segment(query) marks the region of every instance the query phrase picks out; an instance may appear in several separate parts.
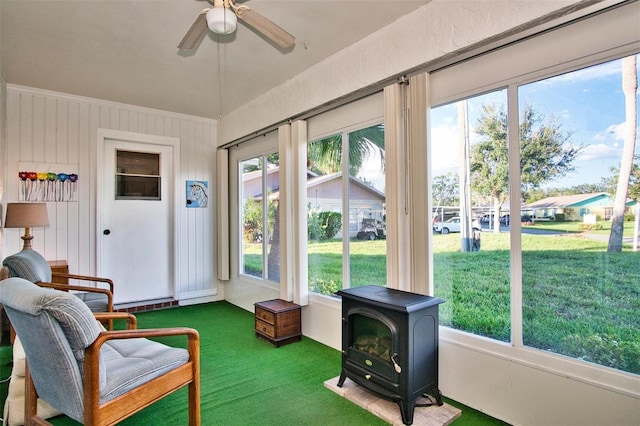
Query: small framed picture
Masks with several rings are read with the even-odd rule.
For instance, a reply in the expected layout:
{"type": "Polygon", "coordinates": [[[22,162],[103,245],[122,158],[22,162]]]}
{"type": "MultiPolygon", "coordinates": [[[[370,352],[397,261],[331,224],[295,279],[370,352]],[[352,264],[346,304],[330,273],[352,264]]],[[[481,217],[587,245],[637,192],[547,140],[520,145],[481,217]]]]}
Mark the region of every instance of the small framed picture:
{"type": "Polygon", "coordinates": [[[186,208],[204,208],[208,207],[208,181],[198,181],[186,180],[186,208]]]}

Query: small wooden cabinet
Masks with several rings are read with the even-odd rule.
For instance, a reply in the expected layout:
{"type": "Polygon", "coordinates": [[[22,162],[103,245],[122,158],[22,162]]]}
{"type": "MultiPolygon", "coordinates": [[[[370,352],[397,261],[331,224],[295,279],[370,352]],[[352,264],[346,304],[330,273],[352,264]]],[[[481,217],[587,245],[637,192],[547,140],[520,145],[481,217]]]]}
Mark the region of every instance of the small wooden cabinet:
{"type": "Polygon", "coordinates": [[[296,304],[279,299],[272,300],[255,303],[255,336],[266,341],[277,347],[301,340],[301,307],[296,304]]]}
{"type": "MultiPolygon", "coordinates": [[[[68,274],[69,272],[68,264],[66,260],[53,260],[48,262],[49,266],[50,265],[52,273],[57,273],[68,274]]],[[[64,277],[60,277],[52,276],[52,282],[55,283],[65,284],[69,284],[68,278],[64,277]]]]}

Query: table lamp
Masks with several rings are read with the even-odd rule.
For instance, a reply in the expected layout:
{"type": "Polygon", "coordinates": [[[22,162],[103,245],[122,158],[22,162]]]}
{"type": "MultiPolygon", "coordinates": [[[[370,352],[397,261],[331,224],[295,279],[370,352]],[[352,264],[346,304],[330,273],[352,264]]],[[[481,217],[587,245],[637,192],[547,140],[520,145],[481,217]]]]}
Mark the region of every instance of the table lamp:
{"type": "Polygon", "coordinates": [[[46,203],[8,203],[7,208],[4,228],[25,228],[25,234],[21,237],[24,241],[23,250],[27,250],[32,249],[31,241],[33,237],[30,233],[30,228],[35,227],[44,227],[49,225],[47,207],[46,203]]]}

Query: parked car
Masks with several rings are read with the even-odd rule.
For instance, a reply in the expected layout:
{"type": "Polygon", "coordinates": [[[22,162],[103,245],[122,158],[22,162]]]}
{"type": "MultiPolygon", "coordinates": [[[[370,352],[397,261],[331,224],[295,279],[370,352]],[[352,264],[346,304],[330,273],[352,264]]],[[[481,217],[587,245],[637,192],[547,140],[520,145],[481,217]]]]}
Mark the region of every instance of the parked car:
{"type": "MultiPolygon", "coordinates": [[[[443,234],[447,234],[455,232],[461,232],[461,221],[460,217],[454,217],[444,222],[438,222],[434,223],[433,227],[434,231],[443,234]]],[[[480,223],[478,219],[474,219],[472,223],[472,227],[474,231],[481,231],[481,227],[480,223]]]]}
{"type": "Polygon", "coordinates": [[[493,216],[495,215],[485,214],[484,215],[480,217],[479,221],[482,223],[493,223],[493,216]]]}

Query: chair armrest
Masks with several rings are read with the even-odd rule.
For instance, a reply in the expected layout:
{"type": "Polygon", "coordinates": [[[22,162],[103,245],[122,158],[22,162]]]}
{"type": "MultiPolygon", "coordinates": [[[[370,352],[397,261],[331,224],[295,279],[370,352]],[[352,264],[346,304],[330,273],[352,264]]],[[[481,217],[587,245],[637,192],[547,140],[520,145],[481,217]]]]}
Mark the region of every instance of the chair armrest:
{"type": "Polygon", "coordinates": [[[109,290],[113,293],[113,289],[114,285],[112,280],[107,278],[87,276],[83,275],[72,274],[57,272],[52,272],[52,277],[56,277],[63,278],[81,280],[86,281],[99,282],[107,284],[109,286],[109,290]]]}
{"type": "Polygon", "coordinates": [[[69,284],[59,283],[42,282],[38,282],[37,285],[42,287],[51,288],[63,291],[81,291],[98,293],[102,293],[106,295],[110,301],[113,297],[112,291],[103,288],[86,286],[81,286],[69,284]]]}
{"type": "Polygon", "coordinates": [[[86,350],[88,352],[94,349],[98,354],[99,350],[99,347],[107,341],[117,339],[144,338],[154,338],[158,337],[184,335],[187,336],[189,342],[194,341],[199,342],[199,334],[196,329],[184,327],[173,327],[171,328],[145,329],[127,330],[104,331],[100,333],[96,339],[86,350]]]}
{"type": "Polygon", "coordinates": [[[108,312],[102,313],[94,313],[94,316],[98,321],[103,322],[110,320],[117,320],[119,319],[126,320],[127,326],[127,330],[133,330],[137,329],[137,318],[133,314],[122,312],[108,312]]]}

